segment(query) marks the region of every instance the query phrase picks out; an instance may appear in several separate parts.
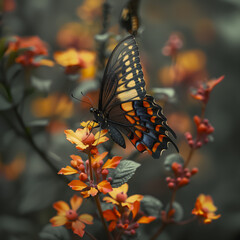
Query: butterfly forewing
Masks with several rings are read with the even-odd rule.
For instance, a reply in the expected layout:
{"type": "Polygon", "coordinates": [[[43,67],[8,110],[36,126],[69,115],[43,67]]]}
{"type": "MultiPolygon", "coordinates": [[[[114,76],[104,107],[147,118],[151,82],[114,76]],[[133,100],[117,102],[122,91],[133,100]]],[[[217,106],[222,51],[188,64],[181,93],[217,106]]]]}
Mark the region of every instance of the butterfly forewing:
{"type": "Polygon", "coordinates": [[[142,68],[140,62],[138,48],[135,40],[133,36],[129,36],[121,42],[119,44],[115,49],[112,54],[107,65],[104,75],[101,87],[99,103],[99,110],[101,110],[107,115],[113,106],[118,105],[124,102],[143,99],[146,94],[145,83],[143,76],[142,68]]]}

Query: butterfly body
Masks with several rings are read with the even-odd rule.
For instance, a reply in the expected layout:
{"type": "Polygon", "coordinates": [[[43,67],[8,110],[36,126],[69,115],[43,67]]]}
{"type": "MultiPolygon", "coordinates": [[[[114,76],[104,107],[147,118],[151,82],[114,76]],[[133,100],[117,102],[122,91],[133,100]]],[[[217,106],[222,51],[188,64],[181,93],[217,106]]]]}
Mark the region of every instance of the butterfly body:
{"type": "Polygon", "coordinates": [[[146,94],[145,83],[139,56],[138,48],[134,36],[129,36],[117,45],[110,57],[106,67],[101,86],[98,109],[92,108],[90,110],[94,115],[96,121],[102,129],[107,129],[114,142],[115,142],[124,148],[126,147],[124,138],[122,134],[126,135],[139,152],[148,151],[154,158],[158,158],[163,150],[167,148],[167,143],[172,142],[176,148],[177,148],[173,141],[169,138],[168,133],[171,133],[175,138],[175,134],[166,123],[166,119],[162,112],[162,110],[160,106],[156,104],[152,96],[146,94]]]}

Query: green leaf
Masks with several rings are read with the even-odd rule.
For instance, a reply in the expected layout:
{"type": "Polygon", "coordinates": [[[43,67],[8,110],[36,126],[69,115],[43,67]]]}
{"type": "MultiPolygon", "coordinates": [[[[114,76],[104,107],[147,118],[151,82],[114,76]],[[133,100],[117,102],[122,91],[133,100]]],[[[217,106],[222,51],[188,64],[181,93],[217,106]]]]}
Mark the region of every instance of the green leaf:
{"type": "Polygon", "coordinates": [[[184,164],[184,160],[181,155],[177,153],[172,153],[174,154],[170,154],[165,158],[164,165],[164,166],[167,171],[171,171],[172,170],[171,165],[172,167],[172,163],[176,162],[182,165],[184,164]]]}
{"type": "Polygon", "coordinates": [[[163,205],[161,201],[154,197],[149,195],[145,195],[142,201],[141,202],[141,208],[144,212],[145,213],[149,216],[153,216],[158,218],[162,209],[163,205]]]}
{"type": "Polygon", "coordinates": [[[47,224],[39,234],[40,239],[43,240],[71,240],[71,237],[69,232],[66,228],[62,226],[56,227],[51,226],[51,224],[47,224]]]}
{"type": "Polygon", "coordinates": [[[136,170],[140,165],[140,164],[130,160],[122,160],[116,169],[115,169],[111,171],[110,172],[108,176],[111,177],[112,177],[113,180],[111,184],[113,188],[119,187],[123,184],[127,182],[134,174],[136,170]]]}
{"type": "MultiPolygon", "coordinates": [[[[177,202],[173,202],[173,209],[175,209],[174,218],[175,221],[179,221],[183,218],[184,214],[184,211],[180,203],[177,202]]],[[[169,209],[169,205],[167,205],[166,210],[167,212],[169,209]]]]}

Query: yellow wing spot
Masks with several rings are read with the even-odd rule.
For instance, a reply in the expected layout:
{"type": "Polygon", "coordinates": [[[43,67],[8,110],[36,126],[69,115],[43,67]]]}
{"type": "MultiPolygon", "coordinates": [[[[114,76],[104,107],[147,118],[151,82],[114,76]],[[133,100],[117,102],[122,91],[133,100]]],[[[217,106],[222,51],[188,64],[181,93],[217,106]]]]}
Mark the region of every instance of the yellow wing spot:
{"type": "Polygon", "coordinates": [[[133,47],[132,45],[131,45],[127,48],[131,50],[133,47]]]}
{"type": "Polygon", "coordinates": [[[135,62],[134,65],[135,69],[137,66],[137,64],[135,62]]]}
{"type": "Polygon", "coordinates": [[[130,52],[132,53],[133,56],[135,53],[135,51],[130,52]]]}
{"type": "Polygon", "coordinates": [[[118,98],[122,101],[126,101],[130,99],[133,100],[140,100],[140,97],[139,99],[138,94],[136,90],[135,89],[131,89],[131,90],[123,92],[119,94],[118,93],[118,98]]]}
{"type": "Polygon", "coordinates": [[[128,72],[132,70],[131,66],[130,68],[129,66],[126,70],[126,72],[128,72]]]}
{"type": "Polygon", "coordinates": [[[126,77],[126,80],[129,80],[133,78],[133,73],[129,73],[126,77]]]}
{"type": "Polygon", "coordinates": [[[134,110],[133,109],[133,105],[132,102],[127,102],[122,104],[121,105],[122,109],[127,112],[130,111],[134,110]]]}
{"type": "Polygon", "coordinates": [[[121,86],[117,88],[117,92],[127,91],[125,90],[127,90],[124,84],[122,85],[121,86]]]}
{"type": "Polygon", "coordinates": [[[132,58],[134,62],[136,58],[134,56],[133,58],[132,58]]]}
{"type": "Polygon", "coordinates": [[[129,60],[125,62],[125,66],[129,66],[130,64],[130,60],[129,60]]]}
{"type": "Polygon", "coordinates": [[[125,43],[124,42],[124,46],[127,46],[129,44],[125,43]]]}
{"type": "Polygon", "coordinates": [[[140,70],[136,69],[136,73],[138,76],[139,71],[140,70]]]}
{"type": "Polygon", "coordinates": [[[124,63],[129,57],[129,55],[126,55],[123,59],[124,63]]]}
{"type": "Polygon", "coordinates": [[[138,80],[141,84],[142,81],[141,78],[138,78],[138,80]]]}
{"type": "Polygon", "coordinates": [[[131,88],[132,87],[136,86],[136,84],[134,80],[130,81],[127,85],[127,87],[131,88]]]}
{"type": "Polygon", "coordinates": [[[144,88],[142,86],[141,89],[142,93],[144,90],[144,88]]]}
{"type": "Polygon", "coordinates": [[[122,77],[123,76],[121,72],[118,76],[119,79],[122,78],[122,77]]]}

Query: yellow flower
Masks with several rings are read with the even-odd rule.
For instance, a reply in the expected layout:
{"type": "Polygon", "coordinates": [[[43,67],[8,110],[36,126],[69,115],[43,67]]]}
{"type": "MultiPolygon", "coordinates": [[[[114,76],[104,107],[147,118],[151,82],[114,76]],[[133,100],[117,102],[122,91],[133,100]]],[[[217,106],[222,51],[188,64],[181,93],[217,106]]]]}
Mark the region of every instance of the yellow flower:
{"type": "Polygon", "coordinates": [[[136,201],[140,201],[144,198],[143,197],[142,195],[133,195],[129,197],[127,195],[128,188],[128,184],[126,183],[121,186],[117,188],[113,188],[113,191],[109,192],[109,195],[112,197],[104,197],[103,200],[109,203],[111,203],[115,205],[127,206],[129,209],[133,209],[133,203],[136,201]]]}
{"type": "Polygon", "coordinates": [[[192,210],[192,214],[193,214],[199,217],[205,224],[210,223],[214,220],[218,219],[221,215],[220,214],[216,215],[215,213],[217,210],[216,206],[213,203],[212,197],[208,195],[200,194],[197,199],[195,204],[195,208],[192,210]]]}
{"type": "Polygon", "coordinates": [[[54,227],[56,226],[60,226],[64,225],[68,228],[71,228],[75,234],[80,235],[78,236],[83,237],[84,233],[85,224],[92,224],[93,222],[93,218],[91,215],[87,214],[83,214],[79,215],[77,211],[81,205],[83,200],[82,198],[77,196],[78,195],[74,195],[71,199],[70,201],[71,209],[70,207],[67,203],[63,201],[59,201],[54,203],[53,206],[57,211],[57,215],[50,219],[50,221],[54,227]]]}

